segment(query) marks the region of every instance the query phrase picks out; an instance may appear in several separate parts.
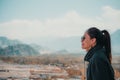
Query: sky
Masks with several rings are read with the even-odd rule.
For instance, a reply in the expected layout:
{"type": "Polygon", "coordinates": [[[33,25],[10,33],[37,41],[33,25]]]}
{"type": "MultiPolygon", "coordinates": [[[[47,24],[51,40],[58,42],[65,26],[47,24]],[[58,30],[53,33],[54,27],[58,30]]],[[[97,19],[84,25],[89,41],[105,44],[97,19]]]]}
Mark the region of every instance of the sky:
{"type": "Polygon", "coordinates": [[[91,27],[96,27],[100,29],[101,30],[105,29],[112,33],[118,29],[120,29],[120,0],[0,0],[0,36],[5,36],[12,39],[26,40],[42,38],[43,37],[65,37],[78,36],[82,36],[87,29],[91,27]]]}

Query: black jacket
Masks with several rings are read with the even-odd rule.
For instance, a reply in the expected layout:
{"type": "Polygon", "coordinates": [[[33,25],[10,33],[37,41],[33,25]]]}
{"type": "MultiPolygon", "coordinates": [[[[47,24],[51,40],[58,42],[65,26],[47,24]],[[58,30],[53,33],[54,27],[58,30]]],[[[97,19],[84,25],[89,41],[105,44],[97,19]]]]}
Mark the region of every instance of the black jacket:
{"type": "Polygon", "coordinates": [[[86,76],[87,80],[115,80],[114,77],[114,71],[112,67],[105,54],[105,49],[99,46],[95,46],[95,47],[89,50],[84,59],[84,60],[89,62],[87,69],[87,78],[86,76]]]}

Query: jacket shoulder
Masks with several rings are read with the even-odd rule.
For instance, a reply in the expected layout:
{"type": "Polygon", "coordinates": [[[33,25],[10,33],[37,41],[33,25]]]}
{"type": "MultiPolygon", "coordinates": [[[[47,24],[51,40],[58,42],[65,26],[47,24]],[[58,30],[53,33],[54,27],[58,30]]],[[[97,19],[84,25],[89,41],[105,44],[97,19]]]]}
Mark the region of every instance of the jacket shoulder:
{"type": "Polygon", "coordinates": [[[93,62],[95,61],[99,62],[97,61],[106,61],[107,57],[105,55],[105,50],[103,49],[99,49],[101,50],[97,50],[94,54],[91,59],[93,62]]]}

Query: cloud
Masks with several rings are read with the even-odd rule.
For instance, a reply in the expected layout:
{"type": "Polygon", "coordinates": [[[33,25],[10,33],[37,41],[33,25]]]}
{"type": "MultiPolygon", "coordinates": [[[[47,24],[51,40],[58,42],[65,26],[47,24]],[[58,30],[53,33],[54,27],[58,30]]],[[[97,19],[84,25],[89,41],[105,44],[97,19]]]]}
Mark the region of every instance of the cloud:
{"type": "Polygon", "coordinates": [[[26,20],[13,20],[13,21],[2,23],[0,25],[1,31],[0,29],[0,34],[6,36],[11,37],[9,38],[13,38],[22,39],[20,38],[24,39],[23,38],[35,36],[38,32],[38,29],[39,31],[40,32],[42,29],[41,28],[42,24],[41,21],[33,20],[34,21],[26,20]],[[39,29],[41,29],[40,31],[39,29]]]}
{"type": "Polygon", "coordinates": [[[92,26],[96,26],[101,29],[106,29],[111,31],[109,32],[112,32],[119,28],[120,28],[120,22],[119,24],[120,18],[120,10],[113,9],[113,8],[109,6],[106,6],[102,8],[102,14],[91,18],[89,17],[81,16],[83,15],[79,14],[75,11],[74,10],[67,13],[64,16],[55,18],[54,19],[50,18],[47,19],[43,21],[39,20],[13,20],[8,22],[0,23],[0,36],[6,36],[10,38],[20,39],[37,38],[47,36],[53,36],[64,37],[75,36],[79,36],[83,35],[84,31],[90,27],[92,26]]]}
{"type": "Polygon", "coordinates": [[[102,8],[104,12],[102,16],[108,19],[112,20],[112,19],[116,20],[120,20],[120,10],[113,9],[113,8],[109,6],[106,6],[102,8]]]}
{"type": "Polygon", "coordinates": [[[103,12],[99,17],[99,19],[102,19],[98,22],[100,22],[104,24],[105,27],[106,25],[106,28],[110,29],[112,32],[118,29],[120,29],[120,22],[119,24],[120,18],[120,10],[114,9],[112,7],[108,6],[105,6],[102,8],[103,12]]]}

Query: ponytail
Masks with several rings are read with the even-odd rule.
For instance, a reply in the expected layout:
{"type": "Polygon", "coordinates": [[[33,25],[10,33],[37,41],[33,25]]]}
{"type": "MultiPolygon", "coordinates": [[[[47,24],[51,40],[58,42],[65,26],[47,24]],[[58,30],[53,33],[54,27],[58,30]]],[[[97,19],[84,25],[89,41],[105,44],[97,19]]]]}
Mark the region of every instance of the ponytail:
{"type": "Polygon", "coordinates": [[[112,58],[111,49],[111,41],[109,32],[106,30],[101,31],[103,34],[104,48],[105,46],[106,53],[105,53],[110,63],[111,63],[112,58]]]}

